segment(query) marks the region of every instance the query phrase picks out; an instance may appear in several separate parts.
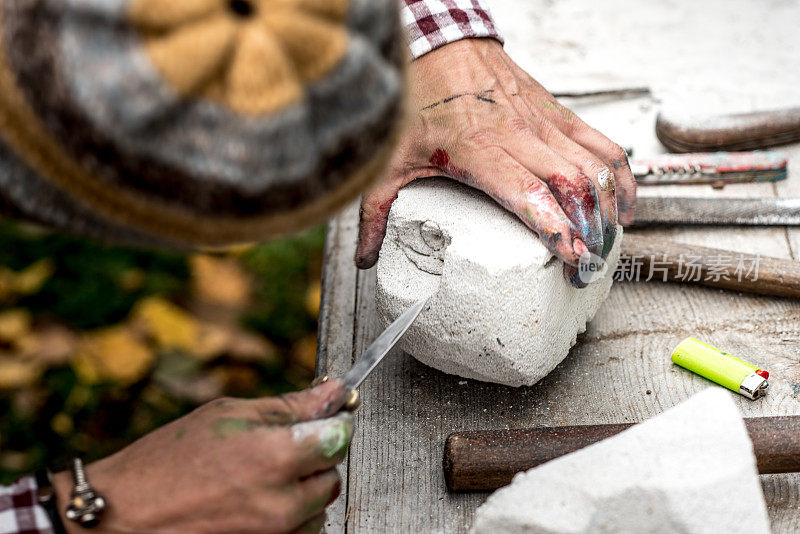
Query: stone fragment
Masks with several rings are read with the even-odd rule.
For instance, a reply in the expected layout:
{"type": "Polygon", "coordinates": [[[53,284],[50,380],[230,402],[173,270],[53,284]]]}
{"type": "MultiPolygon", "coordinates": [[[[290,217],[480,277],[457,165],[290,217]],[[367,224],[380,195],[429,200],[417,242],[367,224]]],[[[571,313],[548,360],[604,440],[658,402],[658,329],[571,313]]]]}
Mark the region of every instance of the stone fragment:
{"type": "Polygon", "coordinates": [[[411,183],[401,190],[391,209],[387,231],[377,268],[377,304],[380,319],[385,326],[418,300],[430,296],[429,304],[400,342],[401,348],[422,362],[445,372],[469,378],[515,386],[533,385],[561,362],[607,296],[619,254],[621,226],[604,275],[584,289],[575,289],[563,276],[563,265],[522,222],[483,193],[450,180],[430,178],[411,183]]]}
{"type": "Polygon", "coordinates": [[[683,403],[618,435],[515,476],[511,484],[497,491],[478,509],[471,533],[546,533],[550,534],[629,533],[769,533],[769,523],[751,442],[731,394],[719,388],[710,388],[683,403]]]}

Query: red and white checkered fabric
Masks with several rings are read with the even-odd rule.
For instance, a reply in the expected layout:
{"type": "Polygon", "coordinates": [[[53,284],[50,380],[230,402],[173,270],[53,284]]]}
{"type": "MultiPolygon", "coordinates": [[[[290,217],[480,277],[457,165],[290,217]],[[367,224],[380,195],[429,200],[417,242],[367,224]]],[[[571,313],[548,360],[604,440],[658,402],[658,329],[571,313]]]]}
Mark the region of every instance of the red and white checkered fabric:
{"type": "Polygon", "coordinates": [[[424,54],[451,42],[466,38],[490,37],[502,41],[488,8],[482,0],[401,0],[401,17],[407,33],[412,57],[416,59],[424,54]]]}
{"type": "Polygon", "coordinates": [[[0,486],[0,534],[53,534],[50,521],[43,508],[38,505],[36,497],[37,484],[33,477],[23,477],[10,486],[0,486]]]}

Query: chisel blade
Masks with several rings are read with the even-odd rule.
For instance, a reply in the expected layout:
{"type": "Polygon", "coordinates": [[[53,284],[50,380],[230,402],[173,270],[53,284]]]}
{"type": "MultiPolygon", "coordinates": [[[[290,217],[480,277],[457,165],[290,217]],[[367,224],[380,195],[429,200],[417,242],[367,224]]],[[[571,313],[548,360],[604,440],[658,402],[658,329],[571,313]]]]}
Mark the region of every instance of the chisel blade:
{"type": "Polygon", "coordinates": [[[639,197],[637,201],[634,226],[663,225],[742,225],[765,226],[800,226],[800,198],[698,198],[676,197],[639,197]]]}

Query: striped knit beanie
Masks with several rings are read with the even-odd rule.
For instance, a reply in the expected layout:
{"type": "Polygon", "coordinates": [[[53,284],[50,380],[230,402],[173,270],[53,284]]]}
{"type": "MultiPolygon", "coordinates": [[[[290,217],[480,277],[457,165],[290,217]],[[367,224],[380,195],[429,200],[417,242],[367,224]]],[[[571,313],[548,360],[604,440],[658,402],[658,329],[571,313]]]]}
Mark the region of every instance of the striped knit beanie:
{"type": "Polygon", "coordinates": [[[392,149],[400,113],[404,56],[396,0],[0,0],[0,208],[73,232],[143,244],[182,246],[216,246],[260,239],[300,228],[323,217],[353,198],[379,174],[392,149]]]}

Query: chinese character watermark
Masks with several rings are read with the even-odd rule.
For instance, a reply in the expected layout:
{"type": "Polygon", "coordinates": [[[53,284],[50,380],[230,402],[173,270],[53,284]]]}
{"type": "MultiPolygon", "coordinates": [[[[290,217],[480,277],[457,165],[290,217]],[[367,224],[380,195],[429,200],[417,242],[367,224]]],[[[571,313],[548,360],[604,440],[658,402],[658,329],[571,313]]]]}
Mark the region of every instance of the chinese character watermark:
{"type": "MultiPolygon", "coordinates": [[[[706,283],[712,284],[735,279],[739,282],[757,282],[759,273],[761,256],[740,253],[716,254],[705,256],[694,254],[681,254],[676,260],[668,258],[664,253],[647,255],[626,255],[620,257],[617,268],[613,275],[614,281],[648,281],[655,280],[662,281],[706,283]]],[[[607,263],[601,258],[593,254],[589,254],[579,262],[579,278],[587,284],[604,276],[608,268],[607,263]]]]}

